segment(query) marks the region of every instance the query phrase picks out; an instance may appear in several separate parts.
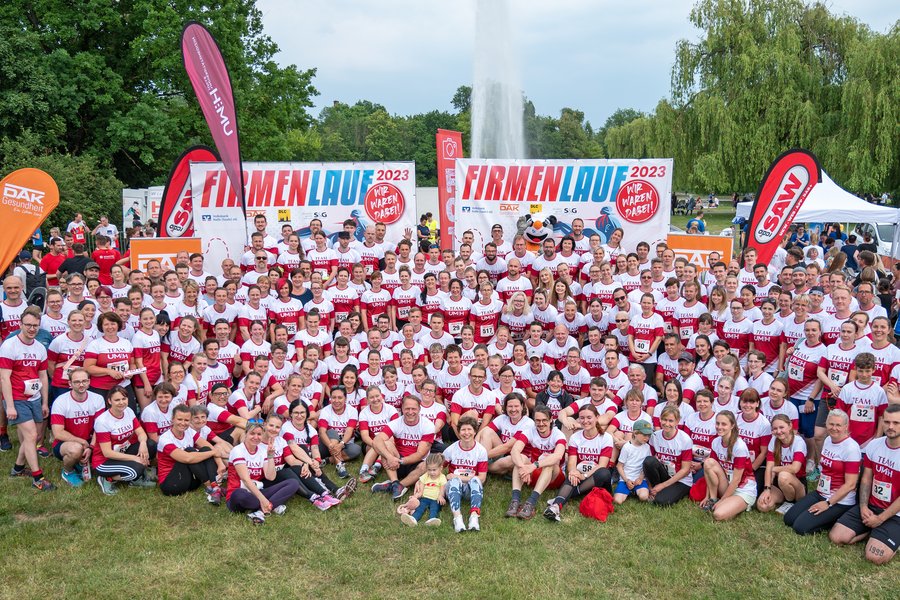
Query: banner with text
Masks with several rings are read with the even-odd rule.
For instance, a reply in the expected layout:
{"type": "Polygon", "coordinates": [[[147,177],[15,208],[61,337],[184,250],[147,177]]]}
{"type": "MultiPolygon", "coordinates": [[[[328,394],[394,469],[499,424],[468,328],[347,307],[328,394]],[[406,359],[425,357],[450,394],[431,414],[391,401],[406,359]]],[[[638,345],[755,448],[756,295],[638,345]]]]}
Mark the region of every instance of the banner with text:
{"type": "Polygon", "coordinates": [[[12,172],[0,181],[0,220],[3,224],[5,233],[0,239],[0,273],[5,272],[26,243],[32,238],[33,233],[59,204],[60,198],[57,184],[51,176],[42,170],[31,168],[23,168],[12,172]]]}
{"type": "Polygon", "coordinates": [[[457,159],[456,164],[457,197],[454,247],[458,249],[463,232],[470,230],[475,234],[475,244],[481,246],[490,239],[487,234],[495,223],[503,226],[505,240],[510,241],[517,232],[523,234],[529,247],[534,248],[549,236],[558,239],[571,233],[571,222],[577,218],[583,219],[585,237],[597,232],[605,244],[616,228],[624,229],[623,248],[633,252],[638,242],[646,241],[652,245],[666,240],[669,229],[673,159],[523,160],[493,159],[457,159]]]}
{"type": "Polygon", "coordinates": [[[438,129],[436,137],[436,150],[438,187],[440,236],[445,248],[449,246],[450,241],[454,239],[456,214],[455,207],[456,187],[455,164],[456,159],[463,157],[463,149],[461,133],[457,131],[438,129]]]}
{"type": "Polygon", "coordinates": [[[176,258],[179,251],[186,251],[188,255],[202,252],[202,244],[200,238],[133,238],[130,243],[130,269],[138,269],[142,271],[146,271],[147,260],[155,259],[159,260],[163,271],[174,270],[176,262],[176,258]]]}
{"type": "Polygon", "coordinates": [[[712,252],[717,252],[721,260],[727,264],[732,257],[733,238],[729,236],[683,234],[669,233],[667,237],[667,245],[674,251],[676,258],[683,257],[691,264],[696,266],[698,272],[710,269],[709,257],[712,252]]]}
{"type": "Polygon", "coordinates": [[[192,163],[190,167],[195,236],[202,238],[207,270],[217,273],[224,258],[231,258],[238,261],[247,243],[247,231],[254,232],[253,219],[258,213],[267,216],[267,232],[277,239],[281,239],[281,226],[289,222],[301,238],[308,237],[310,220],[315,219],[322,221],[322,229],[334,244],[344,221],[352,218],[357,224],[356,238],[362,242],[365,227],[382,221],[387,227],[386,240],[397,243],[402,238],[406,229],[416,230],[415,163],[411,162],[385,163],[244,163],[246,217],[232,189],[222,163],[192,163]]]}

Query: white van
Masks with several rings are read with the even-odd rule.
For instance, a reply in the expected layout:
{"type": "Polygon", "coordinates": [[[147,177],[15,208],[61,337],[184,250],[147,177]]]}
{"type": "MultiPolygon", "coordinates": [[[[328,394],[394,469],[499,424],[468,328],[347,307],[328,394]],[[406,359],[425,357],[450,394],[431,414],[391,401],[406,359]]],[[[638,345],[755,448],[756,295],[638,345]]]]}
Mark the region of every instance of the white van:
{"type": "Polygon", "coordinates": [[[878,254],[884,257],[891,257],[895,224],[889,223],[877,223],[873,224],[867,223],[862,223],[857,225],[855,232],[859,238],[857,244],[862,243],[864,234],[869,233],[878,247],[878,254]]]}

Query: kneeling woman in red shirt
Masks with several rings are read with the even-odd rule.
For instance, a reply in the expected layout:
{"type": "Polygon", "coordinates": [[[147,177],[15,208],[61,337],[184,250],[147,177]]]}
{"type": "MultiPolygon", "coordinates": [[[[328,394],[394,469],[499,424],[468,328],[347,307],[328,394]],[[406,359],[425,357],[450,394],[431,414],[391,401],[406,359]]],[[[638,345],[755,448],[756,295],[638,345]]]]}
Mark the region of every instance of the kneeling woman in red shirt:
{"type": "Polygon", "coordinates": [[[288,479],[264,488],[264,481],[273,482],[276,477],[275,445],[268,446],[262,443],[264,428],[261,419],[252,419],[248,421],[243,443],[234,447],[229,455],[228,476],[228,486],[226,494],[226,504],[232,512],[242,512],[251,511],[248,516],[253,523],[258,524],[264,523],[266,516],[274,512],[280,515],[286,511],[285,503],[299,491],[299,482],[294,479],[288,479]]]}

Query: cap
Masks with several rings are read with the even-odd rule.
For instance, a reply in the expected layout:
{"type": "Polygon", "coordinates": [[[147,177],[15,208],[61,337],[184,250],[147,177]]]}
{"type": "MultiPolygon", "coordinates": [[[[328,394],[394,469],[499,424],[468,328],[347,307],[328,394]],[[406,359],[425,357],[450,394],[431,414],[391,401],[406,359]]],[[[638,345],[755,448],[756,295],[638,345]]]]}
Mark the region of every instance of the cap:
{"type": "Polygon", "coordinates": [[[635,422],[633,426],[633,433],[640,433],[648,436],[653,434],[653,428],[651,424],[645,420],[640,420],[635,422]]]}
{"type": "Polygon", "coordinates": [[[800,265],[798,265],[794,267],[792,272],[797,273],[797,272],[802,273],[806,273],[806,268],[800,265]]]}
{"type": "Polygon", "coordinates": [[[695,358],[694,357],[691,353],[684,351],[685,352],[681,352],[678,358],[678,362],[685,361],[693,363],[695,362],[695,358]]]}
{"type": "Polygon", "coordinates": [[[23,261],[32,259],[31,258],[31,254],[28,252],[24,250],[23,250],[18,254],[18,259],[23,261]]]}
{"type": "Polygon", "coordinates": [[[534,358],[542,359],[542,355],[541,350],[533,348],[528,348],[527,350],[527,354],[529,359],[534,358]]]}
{"type": "Polygon", "coordinates": [[[824,291],[823,287],[819,286],[814,286],[809,289],[808,293],[811,294],[816,294],[825,296],[824,295],[824,291]]]}
{"type": "Polygon", "coordinates": [[[91,269],[95,269],[99,270],[100,269],[99,264],[93,261],[89,261],[85,266],[84,269],[86,270],[91,269]]]}

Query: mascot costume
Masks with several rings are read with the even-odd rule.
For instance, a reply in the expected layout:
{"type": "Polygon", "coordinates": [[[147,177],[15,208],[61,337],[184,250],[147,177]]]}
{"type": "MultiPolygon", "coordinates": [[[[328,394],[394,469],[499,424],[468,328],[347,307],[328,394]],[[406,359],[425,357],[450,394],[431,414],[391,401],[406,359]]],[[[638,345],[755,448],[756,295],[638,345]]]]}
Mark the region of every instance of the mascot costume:
{"type": "Polygon", "coordinates": [[[554,228],[557,223],[556,217],[552,215],[548,215],[542,213],[528,214],[518,220],[518,228],[525,239],[526,247],[529,251],[535,251],[540,252],[543,241],[554,236],[554,228]]]}

